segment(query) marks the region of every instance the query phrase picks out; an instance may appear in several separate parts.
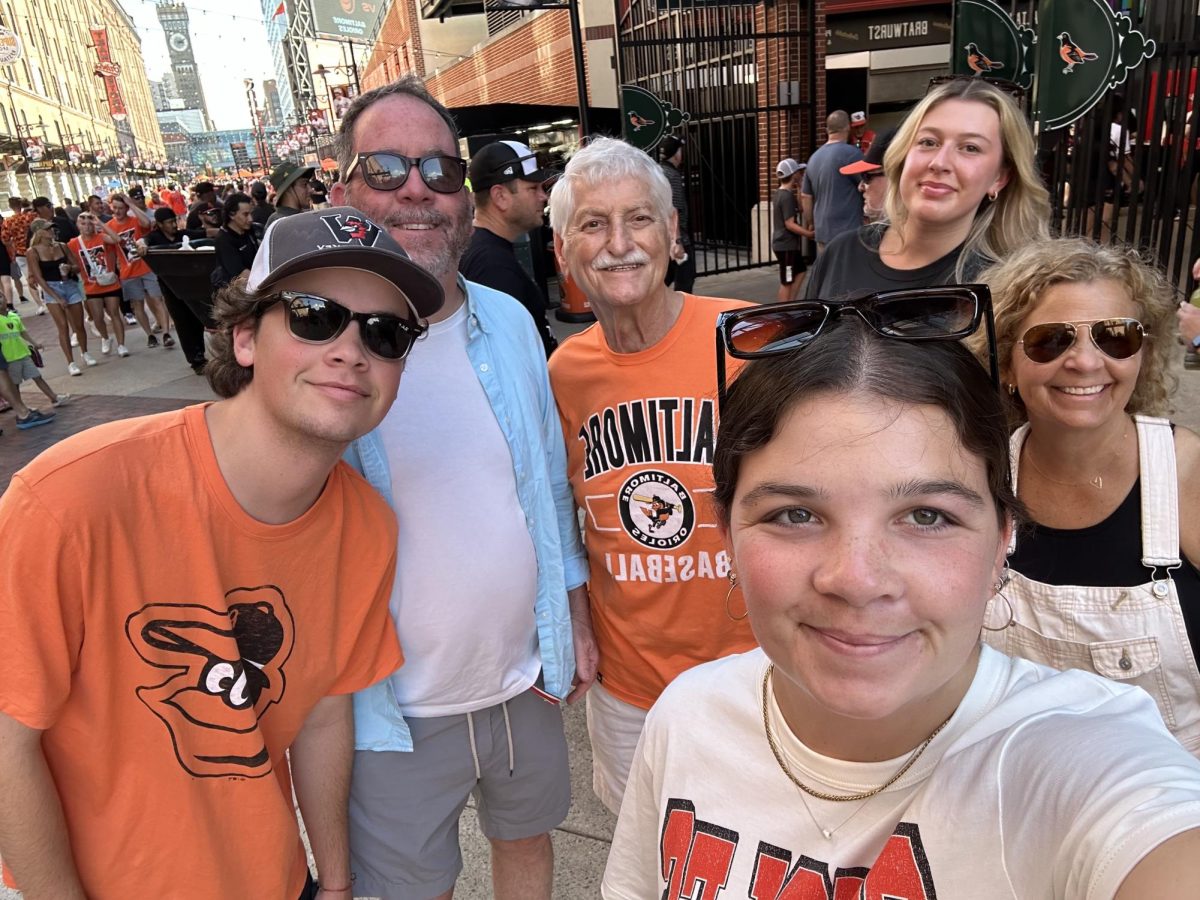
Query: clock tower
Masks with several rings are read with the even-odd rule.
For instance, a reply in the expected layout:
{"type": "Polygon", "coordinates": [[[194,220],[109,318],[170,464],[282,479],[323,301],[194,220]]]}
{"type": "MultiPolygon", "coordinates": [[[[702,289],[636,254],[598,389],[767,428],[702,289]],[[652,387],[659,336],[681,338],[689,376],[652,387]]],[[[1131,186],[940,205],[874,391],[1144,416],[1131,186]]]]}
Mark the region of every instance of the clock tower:
{"type": "Polygon", "coordinates": [[[212,128],[196,63],[189,28],[189,17],[187,8],[182,0],[157,0],[157,16],[165,34],[178,96],[184,101],[187,108],[200,110],[207,128],[212,128]]]}

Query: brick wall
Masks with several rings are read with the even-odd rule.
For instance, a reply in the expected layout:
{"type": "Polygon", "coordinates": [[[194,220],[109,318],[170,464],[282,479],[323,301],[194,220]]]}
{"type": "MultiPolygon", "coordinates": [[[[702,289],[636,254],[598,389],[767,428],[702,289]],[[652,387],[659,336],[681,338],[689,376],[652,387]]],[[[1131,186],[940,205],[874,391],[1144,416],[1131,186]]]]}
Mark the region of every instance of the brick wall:
{"type": "Polygon", "coordinates": [[[364,68],[360,80],[364,92],[391,82],[410,72],[425,76],[420,33],[417,23],[418,13],[415,0],[396,0],[389,9],[380,30],[378,40],[364,68]]]}

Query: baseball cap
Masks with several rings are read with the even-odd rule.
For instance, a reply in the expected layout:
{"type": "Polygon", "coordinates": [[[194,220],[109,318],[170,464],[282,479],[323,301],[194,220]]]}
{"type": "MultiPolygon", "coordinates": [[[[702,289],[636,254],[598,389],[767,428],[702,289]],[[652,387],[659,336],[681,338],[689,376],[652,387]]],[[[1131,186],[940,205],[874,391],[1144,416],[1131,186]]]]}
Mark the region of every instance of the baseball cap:
{"type": "Polygon", "coordinates": [[[132,199],[145,200],[145,195],[143,187],[139,185],[133,185],[128,191],[128,196],[132,199]]]}
{"type": "Polygon", "coordinates": [[[867,117],[864,111],[856,111],[850,115],[850,121],[851,125],[859,125],[867,123],[867,117]]]}
{"type": "Polygon", "coordinates": [[[257,293],[266,292],[286,277],[307,271],[336,267],[357,269],[373,273],[392,283],[403,293],[419,317],[425,318],[437,312],[444,303],[444,290],[435,278],[411,260],[399,243],[385,230],[352,207],[333,207],[325,209],[303,212],[277,219],[268,225],[247,280],[246,290],[257,293]]]}
{"type": "Polygon", "coordinates": [[[272,172],[269,179],[277,195],[283,194],[293,183],[302,178],[309,179],[315,172],[315,167],[300,165],[288,162],[283,162],[276,166],[272,172]]]}
{"type": "Polygon", "coordinates": [[[798,162],[791,158],[785,158],[779,162],[776,168],[776,173],[779,178],[787,178],[806,168],[806,164],[798,162]]]}
{"type": "Polygon", "coordinates": [[[485,190],[495,185],[518,179],[541,183],[560,173],[554,170],[539,168],[535,154],[527,145],[514,141],[498,141],[484,146],[471,158],[468,168],[468,175],[473,191],[485,190]]]}
{"type": "Polygon", "coordinates": [[[194,185],[193,190],[199,195],[210,192],[215,190],[213,183],[209,181],[203,181],[194,185]]]}
{"type": "Polygon", "coordinates": [[[882,168],[884,156],[898,129],[892,128],[877,137],[872,143],[863,159],[839,168],[840,174],[851,175],[877,170],[882,168]]]}
{"type": "Polygon", "coordinates": [[[673,135],[669,135],[664,138],[659,146],[661,158],[668,159],[673,156],[679,149],[685,145],[685,141],[680,137],[673,135]]]}
{"type": "Polygon", "coordinates": [[[154,211],[154,217],[155,221],[160,223],[175,220],[177,217],[173,209],[167,206],[159,206],[154,211]]]}

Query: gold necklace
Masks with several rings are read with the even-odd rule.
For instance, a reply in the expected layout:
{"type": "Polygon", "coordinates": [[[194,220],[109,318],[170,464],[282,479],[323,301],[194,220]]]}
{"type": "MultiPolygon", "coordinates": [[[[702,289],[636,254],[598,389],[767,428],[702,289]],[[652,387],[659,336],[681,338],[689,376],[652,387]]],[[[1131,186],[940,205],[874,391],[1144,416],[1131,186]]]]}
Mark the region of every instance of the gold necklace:
{"type": "Polygon", "coordinates": [[[1087,484],[1099,490],[1104,489],[1103,471],[1118,454],[1130,432],[1124,431],[1117,447],[1105,459],[1098,474],[1087,482],[1068,482],[1059,480],[1050,476],[1037,464],[1029,447],[1025,446],[1025,458],[1040,476],[1050,482],[1062,486],[1081,487],[1087,484]]]}
{"type": "MultiPolygon", "coordinates": [[[[867,791],[848,795],[839,795],[823,793],[807,786],[794,775],[787,765],[777,744],[769,722],[768,707],[768,696],[769,684],[774,668],[774,664],[769,664],[763,679],[762,688],[762,707],[764,728],[769,745],[778,764],[786,776],[804,793],[821,800],[836,802],[845,802],[865,800],[875,796],[894,784],[907,773],[949,721],[950,716],[940,724],[909,757],[899,770],[883,784],[867,791]]],[[[821,829],[827,838],[832,837],[832,831],[821,829]]]]}

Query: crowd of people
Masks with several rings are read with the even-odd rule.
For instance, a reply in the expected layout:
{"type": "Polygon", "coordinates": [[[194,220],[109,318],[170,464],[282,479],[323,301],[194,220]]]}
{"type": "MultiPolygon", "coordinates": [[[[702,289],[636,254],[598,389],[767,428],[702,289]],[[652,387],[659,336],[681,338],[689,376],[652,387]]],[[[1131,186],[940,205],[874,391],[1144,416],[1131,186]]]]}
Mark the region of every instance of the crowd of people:
{"type": "MultiPolygon", "coordinates": [[[[1029,126],[1010,96],[979,78],[938,83],[894,132],[870,133],[863,115],[830,114],[828,141],[808,161],[781,160],[773,203],[781,288],[775,304],[694,295],[677,140],[656,160],[617,138],[593,137],[554,173],[519,141],[495,141],[463,160],[454,117],[412,77],[356,96],[342,118],[329,208],[312,208],[311,170],[283,166],[271,176],[276,198],[201,184],[187,217],[169,206],[149,214],[132,192],[111,197],[112,220],[88,204],[67,247],[42,224],[24,252],[35,284],[89,357],[67,300],[74,261],[96,323],[126,334],[117,292],[155,236],[215,241],[213,330],[203,371],[220,400],[95,429],[60,442],[18,473],[0,501],[0,523],[21,563],[0,574],[0,615],[9,642],[0,664],[0,845],[8,879],[33,897],[224,896],[449,900],[463,866],[457,824],[471,798],[490,846],[494,895],[505,900],[551,897],[555,830],[572,805],[562,703],[585,702],[594,794],[618,819],[600,893],[614,900],[746,897],[1193,898],[1200,895],[1200,437],[1166,419],[1178,330],[1195,346],[1195,313],[1179,307],[1160,270],[1133,250],[1053,235],[1029,126]],[[547,201],[557,266],[586,296],[597,323],[557,346],[540,295],[516,259],[515,240],[538,224],[547,201]],[[293,790],[318,871],[310,872],[293,811],[293,790]],[[811,268],[795,240],[819,244],[811,268]]],[[[141,298],[166,335],[176,308],[141,279],[141,298]]]]}

